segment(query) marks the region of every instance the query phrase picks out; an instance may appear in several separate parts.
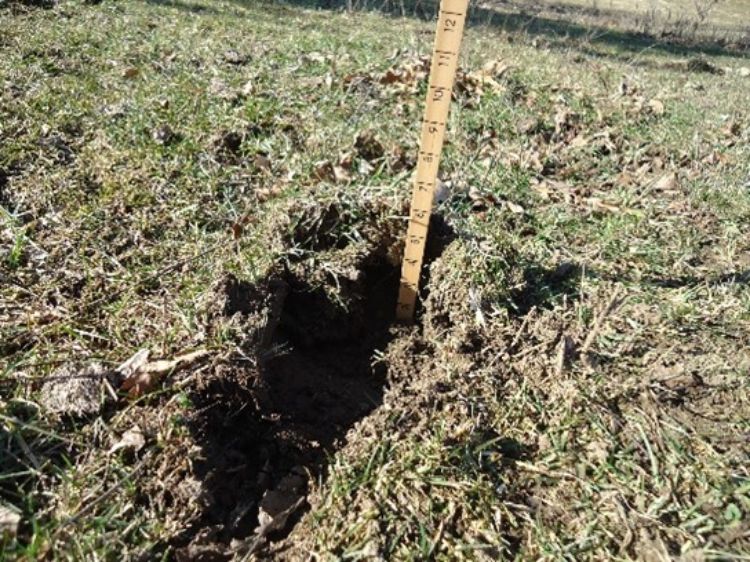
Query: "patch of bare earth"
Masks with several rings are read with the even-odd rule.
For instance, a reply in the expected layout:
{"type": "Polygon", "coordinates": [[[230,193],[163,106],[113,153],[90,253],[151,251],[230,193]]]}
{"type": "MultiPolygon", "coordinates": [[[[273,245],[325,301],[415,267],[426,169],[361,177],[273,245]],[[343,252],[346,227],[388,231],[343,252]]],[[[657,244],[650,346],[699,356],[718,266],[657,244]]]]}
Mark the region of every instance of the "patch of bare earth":
{"type": "Polygon", "coordinates": [[[177,560],[224,560],[243,553],[261,555],[275,542],[286,536],[309,506],[307,496],[311,484],[325,473],[328,457],[345,442],[348,431],[380,406],[389,380],[389,363],[378,359],[380,353],[403,338],[405,333],[391,327],[399,278],[397,236],[387,225],[366,224],[358,241],[340,232],[344,211],[333,205],[308,209],[292,228],[287,243],[293,250],[259,281],[248,283],[228,274],[216,285],[215,298],[208,304],[209,316],[233,324],[238,335],[236,352],[219,358],[175,381],[192,407],[185,411],[174,398],[134,407],[117,425],[135,424],[148,441],[160,444],[158,455],[143,455],[144,466],[135,482],[140,508],[162,518],[171,540],[155,550],[172,550],[177,560]]]}

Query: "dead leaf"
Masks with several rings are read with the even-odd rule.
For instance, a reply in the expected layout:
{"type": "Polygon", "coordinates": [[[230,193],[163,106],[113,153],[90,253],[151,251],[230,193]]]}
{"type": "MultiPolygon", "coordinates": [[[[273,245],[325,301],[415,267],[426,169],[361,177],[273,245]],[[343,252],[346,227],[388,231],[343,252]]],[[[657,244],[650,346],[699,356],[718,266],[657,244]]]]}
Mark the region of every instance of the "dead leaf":
{"type": "Polygon", "coordinates": [[[715,166],[720,166],[724,164],[728,161],[728,156],[718,151],[712,151],[701,160],[703,164],[715,166]]]}
{"type": "Polygon", "coordinates": [[[208,355],[208,351],[204,349],[200,349],[174,358],[170,360],[160,360],[143,364],[123,382],[119,390],[127,392],[130,398],[136,398],[153,389],[160,381],[163,377],[171,372],[187,367],[196,361],[208,355]]]}
{"type": "Polygon", "coordinates": [[[116,443],[110,448],[109,453],[111,454],[120,450],[123,450],[135,453],[144,447],[145,443],[145,438],[141,430],[138,426],[134,426],[134,427],[126,431],[116,443]]]}
{"type": "Polygon", "coordinates": [[[229,49],[223,53],[223,58],[227,63],[235,65],[241,65],[246,63],[250,58],[246,55],[240,54],[239,52],[233,49],[229,49]]]}
{"type": "MultiPolygon", "coordinates": [[[[255,190],[255,194],[259,202],[264,202],[281,194],[282,190],[282,186],[273,186],[269,188],[259,188],[255,190]]],[[[244,224],[243,222],[242,229],[239,233],[240,236],[244,230],[244,224]]],[[[233,227],[233,233],[235,230],[233,227]]]]}
{"type": "MultiPolygon", "coordinates": [[[[248,211],[241,216],[236,222],[232,224],[230,228],[234,239],[237,240],[243,235],[245,227],[252,222],[254,218],[254,214],[250,211],[248,211]]],[[[261,200],[260,196],[258,196],[259,200],[261,200]]],[[[257,191],[256,194],[257,197],[257,191]]]]}
{"type": "Polygon", "coordinates": [[[389,156],[389,165],[392,171],[396,173],[409,169],[413,169],[416,164],[413,157],[408,149],[400,144],[393,147],[389,156]]]}
{"type": "Polygon", "coordinates": [[[596,465],[598,465],[606,462],[610,454],[610,444],[603,440],[595,440],[588,443],[585,448],[588,460],[596,465]]]}
{"type": "Polygon", "coordinates": [[[738,73],[740,77],[747,78],[745,77],[750,77],[750,67],[742,67],[738,69],[737,73],[738,73]]]}
{"type": "Polygon", "coordinates": [[[323,160],[314,164],[314,177],[321,181],[325,181],[336,182],[336,175],[333,164],[330,160],[323,160]]]}
{"type": "Polygon", "coordinates": [[[290,515],[291,515],[305,502],[305,497],[295,493],[284,490],[268,490],[263,496],[258,514],[258,527],[254,533],[259,537],[263,537],[267,536],[275,531],[280,531],[285,527],[290,515]]]}
{"type": "Polygon", "coordinates": [[[631,186],[635,184],[635,179],[633,174],[626,170],[622,170],[615,178],[613,182],[615,186],[622,187],[627,187],[631,186]]]}
{"type": "Polygon", "coordinates": [[[140,72],[138,68],[134,67],[130,67],[122,71],[122,77],[128,79],[132,79],[137,77],[138,76],[140,72]]]}
{"type": "Polygon", "coordinates": [[[334,179],[336,183],[348,183],[353,179],[346,169],[340,166],[334,166],[333,169],[334,175],[334,179]]]}
{"type": "Polygon", "coordinates": [[[726,124],[721,130],[724,135],[729,138],[739,136],[741,132],[741,126],[739,122],[734,120],[729,120],[726,124]]]}
{"type": "Polygon", "coordinates": [[[143,365],[145,364],[148,359],[149,353],[150,353],[148,349],[140,349],[124,362],[115,369],[116,371],[120,373],[126,378],[136,371],[143,365]]]}
{"type": "Polygon", "coordinates": [[[169,125],[166,124],[156,128],[152,133],[152,137],[155,142],[161,145],[168,145],[179,139],[179,137],[172,129],[169,125]]]}
{"type": "Polygon", "coordinates": [[[500,78],[514,66],[506,61],[499,59],[501,60],[497,60],[491,61],[485,64],[482,69],[482,72],[489,76],[496,78],[500,78]]]}
{"type": "Polygon", "coordinates": [[[555,125],[555,130],[558,134],[562,132],[569,127],[573,114],[568,109],[564,107],[560,107],[557,111],[554,119],[555,125]]]}
{"type": "Polygon", "coordinates": [[[540,130],[540,122],[538,118],[532,117],[528,117],[523,119],[517,124],[516,129],[518,133],[523,135],[530,134],[534,134],[540,130]]]}
{"type": "Polygon", "coordinates": [[[617,213],[621,213],[621,207],[607,203],[596,197],[592,197],[587,200],[592,209],[599,212],[617,213]]]}
{"type": "Polygon", "coordinates": [[[251,96],[254,92],[254,83],[250,80],[249,80],[241,87],[240,92],[243,96],[247,97],[251,96]]]}
{"type": "Polygon", "coordinates": [[[677,175],[675,172],[671,172],[664,175],[658,179],[654,185],[654,189],[661,191],[667,191],[665,192],[675,191],[679,189],[679,185],[677,175]]]}
{"type": "Polygon", "coordinates": [[[259,507],[258,518],[259,526],[255,530],[255,534],[259,537],[264,537],[273,532],[283,530],[289,518],[305,501],[305,497],[302,493],[304,486],[304,480],[300,475],[290,474],[282,479],[274,490],[267,490],[264,494],[259,507]]]}
{"type": "Polygon", "coordinates": [[[701,57],[695,57],[683,63],[686,69],[687,70],[693,72],[703,72],[718,75],[724,74],[723,70],[707,60],[701,57]]]}
{"type": "Polygon", "coordinates": [[[233,91],[227,83],[227,82],[217,77],[212,78],[208,88],[209,92],[218,98],[233,102],[238,98],[237,93],[233,91]]]}
{"type": "Polygon", "coordinates": [[[242,134],[236,131],[223,131],[212,138],[212,143],[218,153],[237,155],[239,152],[244,139],[242,134]]]}
{"type": "Polygon", "coordinates": [[[393,84],[402,80],[402,75],[394,70],[389,68],[381,77],[379,81],[381,84],[386,85],[393,84]]]}
{"type": "Polygon", "coordinates": [[[354,154],[351,152],[345,152],[340,154],[338,161],[338,166],[342,168],[347,171],[351,171],[353,168],[354,158],[354,154]]]}
{"type": "Polygon", "coordinates": [[[218,543],[200,544],[198,541],[200,537],[186,546],[180,547],[175,549],[174,554],[176,562],[216,561],[229,559],[230,555],[227,552],[227,547],[218,543]]]}
{"type": "Polygon", "coordinates": [[[299,57],[300,62],[308,63],[312,62],[313,63],[322,63],[326,61],[326,56],[319,52],[311,52],[303,54],[299,57]]]}
{"type": "Polygon", "coordinates": [[[590,140],[587,136],[582,133],[580,133],[570,141],[569,146],[572,148],[581,148],[589,144],[590,140]]]}
{"type": "Polygon", "coordinates": [[[652,537],[647,529],[641,528],[639,531],[639,536],[635,546],[636,558],[645,562],[666,562],[672,559],[667,548],[662,539],[658,536],[652,537]]]}
{"type": "Polygon", "coordinates": [[[526,210],[522,206],[509,201],[506,201],[505,203],[508,209],[512,212],[516,214],[524,214],[526,210]]]}
{"type": "Polygon", "coordinates": [[[663,102],[657,99],[652,99],[647,103],[648,107],[654,115],[660,116],[665,113],[665,107],[663,102]]]}
{"type": "Polygon", "coordinates": [[[562,196],[564,198],[570,198],[574,190],[572,186],[566,183],[560,181],[549,179],[531,185],[531,189],[533,190],[546,199],[554,197],[558,199],[562,196]]]}
{"type": "Polygon", "coordinates": [[[270,159],[266,156],[262,154],[256,154],[253,160],[253,164],[256,169],[268,173],[270,173],[272,169],[272,164],[270,159]]]}
{"type": "Polygon", "coordinates": [[[376,168],[366,160],[360,158],[358,165],[358,173],[364,176],[371,174],[376,168]]]}
{"type": "Polygon", "coordinates": [[[384,145],[378,140],[373,132],[368,130],[359,133],[355,139],[354,148],[361,157],[371,162],[371,161],[379,159],[383,157],[385,153],[384,145]]]}
{"type": "Polygon", "coordinates": [[[484,213],[491,207],[499,203],[497,199],[493,194],[484,192],[474,186],[469,186],[468,195],[472,203],[472,212],[477,213],[484,213]]]}

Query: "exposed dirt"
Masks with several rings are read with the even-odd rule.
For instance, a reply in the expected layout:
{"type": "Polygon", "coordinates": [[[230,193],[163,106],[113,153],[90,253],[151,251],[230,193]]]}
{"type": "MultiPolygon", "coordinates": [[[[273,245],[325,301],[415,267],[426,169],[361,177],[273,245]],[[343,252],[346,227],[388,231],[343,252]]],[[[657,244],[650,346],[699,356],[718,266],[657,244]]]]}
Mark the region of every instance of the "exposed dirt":
{"type": "MultiPolygon", "coordinates": [[[[158,466],[152,466],[154,479],[144,486],[144,502],[169,506],[177,531],[171,543],[178,560],[226,560],[238,553],[261,552],[268,543],[285,537],[307,508],[306,498],[309,482],[321,475],[332,452],[345,443],[346,432],[382,403],[388,366],[376,357],[400,331],[391,328],[399,278],[399,264],[392,259],[394,239],[384,227],[365,229],[364,239],[356,242],[341,236],[327,217],[336,216],[339,229],[342,223],[342,209],[328,208],[303,216],[292,229],[290,246],[330,251],[326,265],[293,253],[257,283],[247,283],[229,275],[220,286],[218,298],[223,316],[239,322],[245,337],[241,345],[246,357],[219,363],[190,390],[193,414],[185,423],[189,435],[167,447],[158,466]],[[183,467],[165,476],[164,458],[170,457],[183,467]],[[190,460],[183,463],[188,447],[190,460]]],[[[438,255],[451,231],[437,222],[429,255],[438,255]]]]}

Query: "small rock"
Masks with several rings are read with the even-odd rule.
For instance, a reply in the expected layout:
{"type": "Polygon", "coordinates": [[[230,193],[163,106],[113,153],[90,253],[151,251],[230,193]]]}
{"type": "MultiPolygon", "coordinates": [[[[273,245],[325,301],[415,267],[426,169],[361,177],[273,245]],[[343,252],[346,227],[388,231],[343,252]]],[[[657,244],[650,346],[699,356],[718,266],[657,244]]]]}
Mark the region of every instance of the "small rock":
{"type": "Polygon", "coordinates": [[[83,367],[73,366],[65,366],[52,373],[42,386],[40,396],[40,404],[49,412],[58,414],[79,415],[92,415],[98,413],[103,402],[104,396],[103,381],[108,372],[104,367],[97,363],[93,363],[83,367]]]}
{"type": "Polygon", "coordinates": [[[15,539],[20,521],[20,515],[14,511],[5,506],[0,504],[0,543],[9,540],[15,539]]]}

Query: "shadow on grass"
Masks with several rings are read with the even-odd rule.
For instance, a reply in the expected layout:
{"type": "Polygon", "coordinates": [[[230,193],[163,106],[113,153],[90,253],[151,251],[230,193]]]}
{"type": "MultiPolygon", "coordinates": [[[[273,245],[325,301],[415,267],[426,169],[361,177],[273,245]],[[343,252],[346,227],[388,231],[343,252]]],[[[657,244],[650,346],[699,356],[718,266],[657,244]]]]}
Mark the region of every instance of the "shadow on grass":
{"type": "Polygon", "coordinates": [[[579,291],[580,277],[582,273],[582,269],[579,265],[572,262],[563,262],[551,269],[545,269],[536,264],[530,264],[524,268],[523,274],[524,282],[522,287],[510,294],[510,302],[514,310],[514,316],[525,316],[534,308],[553,308],[563,297],[576,301],[580,296],[579,291]]]}
{"type": "MultiPolygon", "coordinates": [[[[700,55],[750,57],[750,47],[747,43],[750,30],[741,28],[720,30],[726,37],[703,37],[695,33],[670,33],[668,29],[649,33],[625,29],[625,24],[638,25],[638,14],[623,11],[577,7],[556,3],[543,5],[547,13],[560,14],[559,18],[540,15],[539,7],[506,0],[496,0],[494,5],[477,6],[471,3],[468,18],[469,26],[484,26],[511,32],[519,32],[535,37],[543,37],[551,48],[568,49],[572,47],[596,45],[614,47],[621,51],[636,53],[648,51],[681,56],[695,56],[700,55]],[[601,24],[584,22],[581,18],[595,19],[607,22],[624,23],[623,28],[619,29],[601,24]],[[731,34],[736,34],[736,40],[729,39],[731,34]]],[[[265,0],[265,4],[282,9],[290,5],[310,9],[345,10],[348,4],[364,11],[377,11],[388,15],[431,19],[436,16],[439,4],[438,0],[351,0],[265,0]]],[[[196,14],[217,12],[208,2],[177,0],[146,0],[149,4],[169,6],[196,14]]],[[[228,0],[234,4],[243,7],[257,6],[256,0],[228,0]]],[[[671,21],[679,30],[689,25],[685,19],[671,21]]]]}
{"type": "Polygon", "coordinates": [[[645,282],[653,286],[661,288],[672,289],[707,287],[713,287],[736,284],[739,285],[746,285],[750,283],[750,269],[743,271],[735,271],[717,275],[697,276],[690,275],[670,277],[647,277],[645,282]]]}

